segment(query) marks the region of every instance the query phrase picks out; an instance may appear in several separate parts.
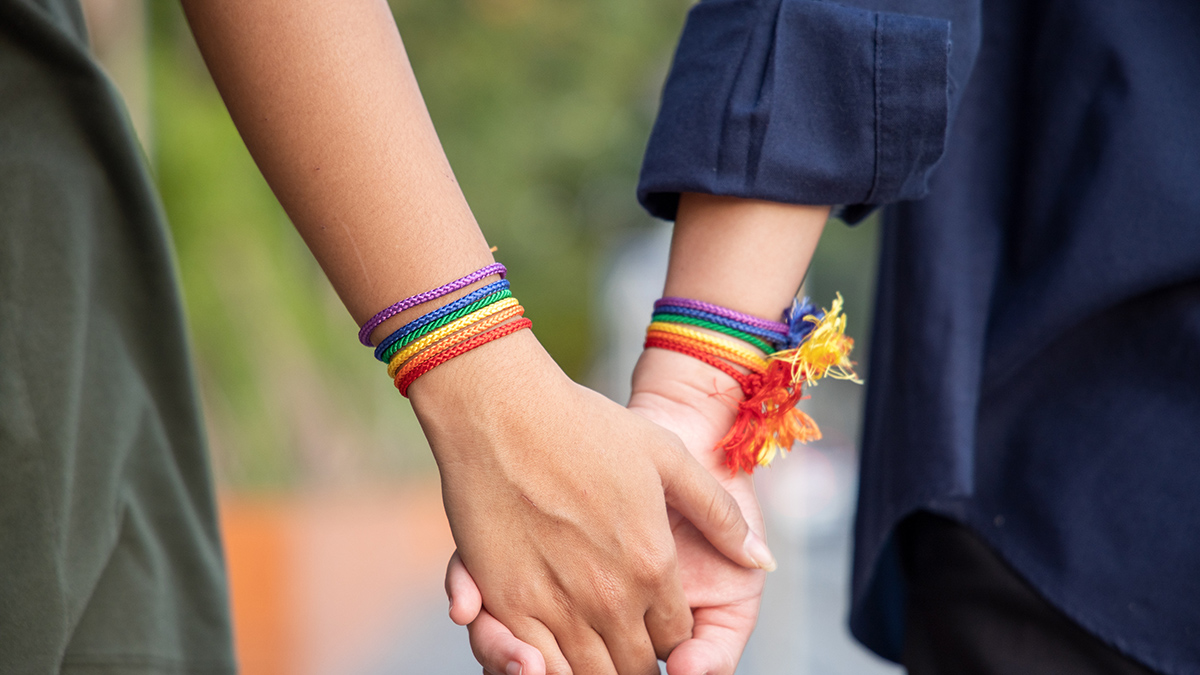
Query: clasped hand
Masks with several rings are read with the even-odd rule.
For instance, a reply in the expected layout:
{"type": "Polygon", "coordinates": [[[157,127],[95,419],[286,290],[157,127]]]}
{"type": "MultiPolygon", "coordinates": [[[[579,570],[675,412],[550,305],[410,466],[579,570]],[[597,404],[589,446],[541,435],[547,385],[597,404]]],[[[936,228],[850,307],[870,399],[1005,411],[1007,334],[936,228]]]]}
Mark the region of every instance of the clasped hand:
{"type": "MultiPolygon", "coordinates": [[[[761,538],[762,521],[748,476],[730,477],[711,449],[732,420],[732,409],[694,385],[682,384],[677,374],[690,372],[713,388],[712,370],[697,369],[680,355],[651,350],[638,366],[631,412],[572,382],[554,368],[469,365],[504,369],[495,396],[469,400],[463,388],[444,387],[451,394],[413,399],[441,468],[445,505],[458,548],[448,572],[452,619],[470,624],[472,647],[487,673],[644,675],[658,672],[657,659],[667,659],[670,673],[732,673],[757,616],[764,568],[775,564],[761,538]],[[481,406],[464,416],[465,406],[481,406]]],[[[544,355],[539,346],[528,353],[532,366],[544,355]]]]}

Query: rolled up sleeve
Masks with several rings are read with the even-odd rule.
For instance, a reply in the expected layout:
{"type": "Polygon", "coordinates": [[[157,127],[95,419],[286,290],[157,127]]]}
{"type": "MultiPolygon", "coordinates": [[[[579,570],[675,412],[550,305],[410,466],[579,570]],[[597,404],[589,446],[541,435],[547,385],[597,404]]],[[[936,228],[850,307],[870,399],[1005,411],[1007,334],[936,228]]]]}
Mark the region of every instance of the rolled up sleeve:
{"type": "Polygon", "coordinates": [[[925,196],[930,175],[943,153],[956,87],[950,86],[951,22],[948,18],[882,11],[817,0],[704,0],[691,9],[663,93],[660,111],[649,141],[638,189],[639,200],[654,216],[673,220],[680,192],[698,192],[794,203],[846,205],[843,216],[854,221],[866,215],[876,205],[925,196]]]}

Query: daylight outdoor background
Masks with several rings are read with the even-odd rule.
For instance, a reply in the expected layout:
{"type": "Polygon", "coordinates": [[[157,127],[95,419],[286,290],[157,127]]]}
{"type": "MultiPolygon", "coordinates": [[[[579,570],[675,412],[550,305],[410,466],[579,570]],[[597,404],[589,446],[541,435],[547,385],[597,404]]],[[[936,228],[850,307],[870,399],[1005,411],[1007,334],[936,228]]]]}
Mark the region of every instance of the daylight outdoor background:
{"type": "MultiPolygon", "coordinates": [[[[441,511],[435,466],[412,413],[355,334],[356,329],[252,163],[211,83],[176,3],[131,0],[86,0],[94,48],[124,93],[158,182],[176,245],[220,498],[233,593],[239,657],[245,674],[476,673],[464,633],[447,620],[439,578],[453,545],[441,511]]],[[[638,168],[674,44],[690,2],[678,0],[397,0],[391,4],[437,129],[466,195],[535,324],[538,337],[570,375],[622,401],[652,301],[660,294],[670,227],[646,217],[633,199],[638,168]]],[[[797,452],[757,478],[781,569],[771,575],[762,618],[739,674],[896,672],[851,643],[845,630],[846,573],[861,389],[836,381],[818,387],[808,407],[822,424],[827,440],[797,452]]],[[[827,230],[805,290],[825,305],[837,290],[845,296],[860,363],[866,358],[876,227],[872,222],[852,229],[836,223],[827,230]]]]}

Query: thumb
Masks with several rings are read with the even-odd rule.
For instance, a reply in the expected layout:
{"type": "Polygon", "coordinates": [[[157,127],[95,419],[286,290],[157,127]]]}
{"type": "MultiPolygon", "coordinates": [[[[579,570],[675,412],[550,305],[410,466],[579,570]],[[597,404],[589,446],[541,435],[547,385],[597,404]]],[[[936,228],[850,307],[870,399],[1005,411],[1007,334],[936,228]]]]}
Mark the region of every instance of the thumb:
{"type": "Polygon", "coordinates": [[[776,562],[764,540],[750,529],[736,501],[707,470],[685,451],[675,454],[675,459],[661,473],[666,501],[692,523],[715,548],[731,560],[747,568],[760,568],[770,572],[776,568],[776,562]]]}
{"type": "Polygon", "coordinates": [[[734,675],[739,660],[754,627],[754,613],[747,617],[737,612],[729,612],[719,608],[697,608],[696,613],[696,622],[693,633],[693,638],[682,643],[671,652],[666,665],[667,675],[734,675]]]}
{"type": "Polygon", "coordinates": [[[445,587],[450,603],[449,615],[452,621],[459,625],[467,625],[474,621],[480,612],[482,605],[482,599],[478,587],[456,551],[452,556],[448,564],[445,582],[445,587]]]}

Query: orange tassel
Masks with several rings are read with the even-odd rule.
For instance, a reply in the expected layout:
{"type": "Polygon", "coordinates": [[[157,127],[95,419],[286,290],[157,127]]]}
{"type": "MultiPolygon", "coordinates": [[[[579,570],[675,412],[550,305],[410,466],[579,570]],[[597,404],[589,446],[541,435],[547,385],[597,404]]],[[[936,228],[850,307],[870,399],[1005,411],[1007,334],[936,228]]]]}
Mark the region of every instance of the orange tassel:
{"type": "Polygon", "coordinates": [[[816,326],[798,348],[777,352],[770,356],[767,369],[763,374],[750,374],[742,386],[746,399],[738,404],[738,413],[734,424],[717,447],[725,451],[725,464],[734,474],[740,469],[752,474],[756,466],[767,466],[777,454],[790,450],[795,443],[821,439],[821,432],[812,418],[795,407],[802,398],[802,384],[815,385],[818,380],[825,376],[859,382],[849,356],[854,340],[844,335],[845,317],[841,314],[842,298],[839,294],[823,318],[807,317],[816,326]]]}

